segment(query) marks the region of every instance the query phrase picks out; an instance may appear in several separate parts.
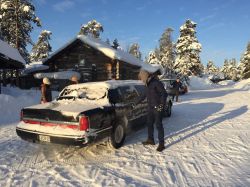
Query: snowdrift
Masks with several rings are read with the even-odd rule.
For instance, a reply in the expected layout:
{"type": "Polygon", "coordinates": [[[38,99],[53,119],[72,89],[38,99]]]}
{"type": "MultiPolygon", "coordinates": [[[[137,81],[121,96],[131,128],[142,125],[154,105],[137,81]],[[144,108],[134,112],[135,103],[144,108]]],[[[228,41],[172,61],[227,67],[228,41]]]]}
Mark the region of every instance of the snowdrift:
{"type": "Polygon", "coordinates": [[[221,81],[217,83],[218,85],[225,86],[230,86],[235,84],[236,83],[232,80],[223,80],[225,81],[221,81]]]}
{"type": "MultiPolygon", "coordinates": [[[[12,123],[19,121],[20,117],[20,112],[22,108],[40,103],[40,90],[22,90],[18,88],[14,88],[6,87],[8,88],[3,88],[3,91],[1,95],[0,93],[0,126],[5,124],[12,123]]],[[[54,96],[58,95],[58,92],[53,92],[54,96]]]]}
{"type": "Polygon", "coordinates": [[[246,91],[250,91],[250,77],[249,79],[243,80],[239,82],[234,85],[234,88],[239,89],[245,90],[246,91]]]}
{"type": "Polygon", "coordinates": [[[194,76],[191,76],[189,77],[190,81],[189,89],[192,90],[202,90],[211,89],[215,87],[215,84],[212,83],[209,79],[210,78],[204,77],[202,78],[194,76]]]}

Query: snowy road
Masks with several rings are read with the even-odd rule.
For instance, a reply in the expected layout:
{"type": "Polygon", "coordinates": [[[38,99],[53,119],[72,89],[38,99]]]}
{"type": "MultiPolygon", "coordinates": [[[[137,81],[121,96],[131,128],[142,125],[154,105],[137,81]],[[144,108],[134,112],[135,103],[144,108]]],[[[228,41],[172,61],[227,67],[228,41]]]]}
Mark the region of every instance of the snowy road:
{"type": "Polygon", "coordinates": [[[161,153],[155,152],[156,146],[150,146],[146,147],[142,146],[140,142],[146,138],[146,128],[127,137],[125,146],[118,150],[114,150],[103,143],[99,144],[95,144],[85,148],[81,148],[50,145],[49,146],[33,144],[23,141],[16,136],[15,131],[15,124],[0,125],[0,186],[151,186],[250,186],[250,113],[249,109],[250,105],[250,91],[230,86],[216,89],[197,91],[193,91],[186,95],[181,97],[181,102],[174,105],[173,117],[164,120],[166,149],[161,153]]]}

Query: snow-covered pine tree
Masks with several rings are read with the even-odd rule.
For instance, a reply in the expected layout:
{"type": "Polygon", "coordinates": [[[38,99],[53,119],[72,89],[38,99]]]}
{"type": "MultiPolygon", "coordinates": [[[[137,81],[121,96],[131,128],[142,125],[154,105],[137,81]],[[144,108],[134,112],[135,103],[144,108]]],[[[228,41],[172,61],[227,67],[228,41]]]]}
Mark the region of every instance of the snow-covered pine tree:
{"type": "Polygon", "coordinates": [[[155,64],[160,65],[160,62],[156,55],[155,51],[150,51],[146,60],[147,63],[151,64],[155,64]]]}
{"type": "Polygon", "coordinates": [[[131,45],[129,49],[129,53],[136,57],[137,58],[141,60],[142,59],[142,55],[140,51],[140,47],[138,43],[135,43],[131,45]]]}
{"type": "Polygon", "coordinates": [[[219,70],[224,74],[224,78],[227,80],[231,79],[230,78],[229,71],[229,62],[227,58],[226,60],[225,58],[224,63],[221,69],[219,70]]]}
{"type": "Polygon", "coordinates": [[[172,70],[174,65],[175,55],[175,46],[172,40],[172,36],[173,29],[171,28],[167,28],[162,35],[159,41],[159,50],[158,54],[160,62],[161,65],[165,68],[170,69],[172,70]]]}
{"type": "Polygon", "coordinates": [[[208,74],[213,74],[218,72],[219,71],[217,67],[214,65],[213,61],[209,60],[207,64],[206,71],[208,74]]]}
{"type": "Polygon", "coordinates": [[[120,45],[117,39],[114,39],[112,46],[114,49],[118,49],[120,45]]]}
{"type": "Polygon", "coordinates": [[[239,66],[240,73],[240,77],[243,79],[247,79],[250,78],[250,41],[247,46],[247,48],[244,54],[242,55],[239,66]]]}
{"type": "Polygon", "coordinates": [[[87,24],[83,25],[82,26],[80,30],[79,35],[87,35],[95,38],[99,38],[101,33],[102,32],[104,31],[103,27],[100,23],[95,20],[91,20],[93,21],[89,21],[87,24]]]}
{"type": "Polygon", "coordinates": [[[195,31],[197,24],[190,20],[187,20],[184,25],[183,24],[180,28],[180,35],[177,41],[176,45],[177,57],[174,66],[175,70],[179,73],[186,75],[200,75],[202,72],[202,67],[203,69],[200,59],[199,54],[201,51],[201,45],[198,41],[197,37],[196,36],[196,31],[195,31]]]}
{"type": "Polygon", "coordinates": [[[31,39],[30,34],[33,29],[32,23],[38,25],[36,26],[41,26],[40,20],[35,14],[35,8],[31,1],[32,0],[1,0],[0,3],[0,28],[2,36],[4,40],[17,49],[18,49],[22,56],[28,61],[28,52],[26,49],[27,44],[32,44],[32,40],[31,39]]]}
{"type": "Polygon", "coordinates": [[[30,56],[30,61],[33,62],[37,62],[42,60],[43,59],[47,58],[49,56],[49,52],[53,51],[52,50],[50,43],[49,44],[50,37],[52,33],[51,31],[43,30],[40,34],[38,38],[38,42],[33,46],[30,56]]]}
{"type": "Polygon", "coordinates": [[[239,80],[240,76],[239,75],[239,71],[237,66],[237,62],[235,58],[231,59],[229,62],[229,66],[228,75],[230,80],[234,80],[235,81],[239,80]]]}
{"type": "Polygon", "coordinates": [[[110,46],[110,40],[107,38],[105,42],[110,46]]]}

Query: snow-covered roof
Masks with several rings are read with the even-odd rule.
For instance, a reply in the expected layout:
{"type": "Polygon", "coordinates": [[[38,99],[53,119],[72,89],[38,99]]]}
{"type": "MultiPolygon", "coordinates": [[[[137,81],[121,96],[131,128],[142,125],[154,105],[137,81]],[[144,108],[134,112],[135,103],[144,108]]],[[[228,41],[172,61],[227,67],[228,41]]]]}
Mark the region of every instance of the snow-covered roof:
{"type": "Polygon", "coordinates": [[[12,59],[12,60],[20,62],[25,65],[26,63],[22,56],[20,55],[19,51],[11,46],[7,43],[1,40],[0,41],[0,53],[6,57],[12,59]]]}
{"type": "Polygon", "coordinates": [[[78,35],[78,36],[62,47],[60,48],[51,55],[46,59],[43,61],[45,62],[49,59],[50,59],[58,53],[74,42],[78,39],[84,43],[85,43],[101,52],[109,58],[118,60],[123,61],[132,65],[134,65],[142,68],[152,73],[156,71],[157,71],[156,68],[138,59],[132,55],[124,51],[119,49],[115,49],[110,46],[106,43],[98,39],[88,36],[82,35],[78,35]]]}
{"type": "Polygon", "coordinates": [[[22,75],[24,75],[38,71],[45,70],[49,69],[49,66],[45,65],[43,65],[41,61],[39,62],[33,62],[29,64],[25,65],[25,69],[22,71],[22,75]]]}
{"type": "Polygon", "coordinates": [[[62,72],[58,72],[44,73],[38,73],[34,74],[34,78],[41,79],[45,77],[49,78],[50,79],[66,79],[70,80],[72,76],[76,76],[79,80],[81,76],[79,72],[73,71],[60,71],[62,72]]]}
{"type": "Polygon", "coordinates": [[[76,37],[85,43],[98,50],[104,54],[105,55],[111,58],[111,59],[115,59],[123,61],[133,65],[138,66],[140,67],[143,62],[130,54],[123,51],[119,49],[117,49],[117,50],[113,48],[106,43],[98,39],[93,38],[88,36],[83,35],[79,35],[76,37]]]}

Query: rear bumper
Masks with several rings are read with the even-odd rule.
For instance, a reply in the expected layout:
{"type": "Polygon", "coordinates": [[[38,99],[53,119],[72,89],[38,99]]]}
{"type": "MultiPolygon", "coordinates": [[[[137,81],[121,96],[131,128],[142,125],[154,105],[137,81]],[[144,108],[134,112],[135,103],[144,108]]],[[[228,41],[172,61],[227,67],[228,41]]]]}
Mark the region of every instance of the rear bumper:
{"type": "Polygon", "coordinates": [[[52,134],[42,133],[37,132],[24,129],[20,128],[17,127],[16,130],[17,135],[23,139],[24,140],[29,141],[35,143],[50,143],[57,144],[72,145],[83,146],[88,144],[89,142],[88,138],[86,137],[82,137],[66,136],[68,137],[58,135],[56,136],[52,134]],[[41,141],[41,138],[38,137],[43,136],[50,138],[49,139],[49,141],[41,141]]]}

